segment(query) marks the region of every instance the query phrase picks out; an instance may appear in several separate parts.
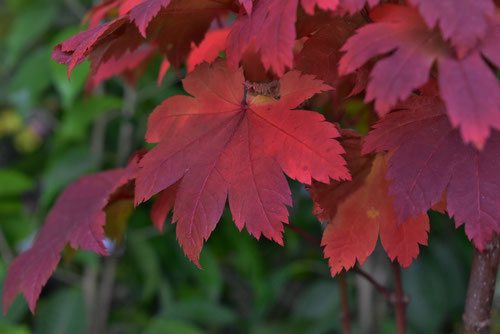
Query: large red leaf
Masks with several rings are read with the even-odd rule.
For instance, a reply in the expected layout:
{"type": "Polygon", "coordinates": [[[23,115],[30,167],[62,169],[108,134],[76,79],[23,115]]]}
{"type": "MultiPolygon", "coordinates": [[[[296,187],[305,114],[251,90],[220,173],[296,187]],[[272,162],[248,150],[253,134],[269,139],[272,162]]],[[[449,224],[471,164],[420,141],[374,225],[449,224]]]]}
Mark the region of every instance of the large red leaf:
{"type": "Polygon", "coordinates": [[[322,240],[325,256],[329,260],[332,276],[344,269],[347,270],[353,267],[357,260],[361,265],[375,248],[379,235],[383,246],[391,260],[397,260],[402,266],[408,267],[419,252],[419,244],[426,245],[429,228],[428,218],[425,213],[402,222],[397,219],[392,197],[389,196],[388,183],[385,179],[387,167],[387,156],[361,156],[361,141],[359,136],[343,133],[344,137],[342,143],[347,153],[346,158],[353,177],[352,182],[333,182],[329,185],[317,183],[313,184],[310,191],[315,204],[315,213],[319,219],[328,221],[322,240]]]}
{"type": "Polygon", "coordinates": [[[445,38],[450,39],[460,55],[463,56],[471,49],[485,36],[488,29],[488,16],[493,16],[495,12],[495,6],[492,0],[410,0],[410,2],[418,6],[419,10],[429,27],[433,28],[439,24],[439,26],[445,38]]]}
{"type": "Polygon", "coordinates": [[[220,60],[213,65],[203,64],[197,67],[183,82],[185,90],[193,96],[177,96],[167,99],[150,116],[146,139],[151,142],[160,143],[141,160],[141,168],[136,181],[136,202],[140,203],[180,180],[175,200],[173,221],[177,223],[177,237],[187,256],[197,264],[202,245],[214,229],[222,213],[227,196],[235,224],[241,229],[245,226],[249,232],[257,238],[262,235],[281,244],[283,227],[288,217],[287,207],[292,204],[290,191],[282,170],[293,179],[309,184],[314,179],[324,182],[334,179],[348,179],[349,175],[340,154],[344,151],[335,139],[339,135],[335,126],[325,121],[322,115],[304,110],[291,110],[316,93],[330,89],[320,81],[298,72],[288,72],[280,82],[280,100],[275,100],[269,97],[245,97],[242,70],[231,70],[220,60]]]}
{"type": "Polygon", "coordinates": [[[4,286],[3,301],[4,310],[6,311],[19,291],[23,294],[28,303],[30,310],[34,312],[37,300],[43,287],[59,263],[63,249],[68,245],[75,249],[79,249],[96,252],[102,255],[107,254],[104,244],[105,235],[104,228],[106,217],[104,209],[109,203],[111,195],[117,191],[135,177],[138,162],[134,160],[127,168],[117,169],[86,176],[73,183],[62,193],[49,213],[33,244],[32,248],[20,255],[10,264],[4,286]]]}
{"type": "MultiPolygon", "coordinates": [[[[489,134],[490,128],[500,129],[500,92],[499,85],[492,71],[476,51],[461,59],[455,57],[453,51],[443,40],[437,30],[430,30],[416,10],[409,7],[393,5],[383,5],[371,12],[375,23],[367,25],[358,30],[357,34],[350,38],[342,49],[347,52],[339,63],[340,74],[348,74],[357,69],[373,57],[390,53],[387,57],[377,62],[372,71],[366,94],[366,101],[375,100],[375,107],[380,116],[386,114],[397,102],[409,96],[413,90],[422,86],[428,81],[432,65],[437,59],[439,67],[439,86],[453,126],[460,127],[464,141],[473,143],[478,147],[482,147],[489,134]]],[[[498,50],[499,41],[495,39],[496,24],[492,23],[490,39],[480,50],[494,62],[499,59],[493,50],[498,50]]]]}
{"type": "Polygon", "coordinates": [[[453,129],[446,116],[444,106],[438,97],[417,96],[411,98],[400,107],[405,110],[390,113],[377,124],[367,137],[364,151],[391,151],[391,158],[389,164],[388,177],[391,181],[390,190],[394,198],[399,217],[403,219],[424,213],[441,199],[444,193],[449,214],[454,217],[457,227],[465,223],[465,232],[478,248],[482,249],[487,241],[491,239],[493,232],[500,232],[500,207],[497,202],[500,195],[500,155],[500,134],[494,131],[482,151],[463,143],[457,130],[453,129]]]}

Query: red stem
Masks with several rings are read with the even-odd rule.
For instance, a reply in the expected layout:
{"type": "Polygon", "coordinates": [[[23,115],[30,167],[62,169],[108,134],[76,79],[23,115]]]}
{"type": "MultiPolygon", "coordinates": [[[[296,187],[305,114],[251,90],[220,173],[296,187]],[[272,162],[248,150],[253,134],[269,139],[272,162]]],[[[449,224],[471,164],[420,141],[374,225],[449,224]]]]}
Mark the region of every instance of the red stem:
{"type": "Polygon", "coordinates": [[[401,275],[401,270],[399,264],[395,262],[392,262],[392,266],[394,274],[395,284],[395,297],[393,302],[395,307],[396,318],[397,334],[406,334],[406,306],[408,301],[404,293],[402,280],[401,275]]]}
{"type": "Polygon", "coordinates": [[[342,334],[351,334],[350,321],[351,319],[349,307],[348,292],[348,288],[345,271],[343,271],[337,275],[339,281],[342,312],[341,316],[342,322],[342,334]]]}
{"type": "Polygon", "coordinates": [[[285,226],[311,244],[316,247],[321,247],[321,241],[315,236],[303,229],[297,226],[292,224],[287,224],[289,225],[285,225],[285,226]]]}

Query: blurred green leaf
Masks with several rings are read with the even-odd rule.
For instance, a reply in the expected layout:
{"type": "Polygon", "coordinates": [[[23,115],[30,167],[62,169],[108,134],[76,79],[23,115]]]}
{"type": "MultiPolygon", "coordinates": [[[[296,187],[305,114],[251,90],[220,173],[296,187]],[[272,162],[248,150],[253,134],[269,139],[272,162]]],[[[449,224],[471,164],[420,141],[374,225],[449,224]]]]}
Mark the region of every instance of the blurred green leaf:
{"type": "Polygon", "coordinates": [[[168,310],[166,315],[170,318],[187,321],[191,322],[191,321],[208,326],[219,326],[234,323],[237,319],[236,314],[230,308],[220,305],[208,302],[203,299],[194,299],[190,300],[182,300],[177,302],[168,310]]]}
{"type": "Polygon", "coordinates": [[[148,242],[146,240],[138,238],[132,234],[129,241],[128,248],[142,277],[142,299],[147,300],[151,299],[159,289],[161,274],[159,266],[158,255],[148,242]]]}
{"type": "MultiPolygon", "coordinates": [[[[28,106],[34,105],[38,97],[50,84],[50,69],[48,61],[50,60],[50,52],[49,48],[41,48],[32,53],[24,60],[22,65],[16,73],[10,84],[10,90],[14,93],[25,97],[29,102],[28,106]]],[[[26,105],[27,101],[22,104],[26,105]]],[[[22,109],[23,105],[20,106],[22,109]]]]}
{"type": "Polygon", "coordinates": [[[43,208],[48,208],[51,203],[59,192],[72,181],[76,180],[79,177],[96,169],[97,167],[97,163],[87,147],[76,147],[71,150],[57,156],[52,159],[47,169],[43,172],[42,179],[42,192],[40,201],[43,208]]]}
{"type": "Polygon", "coordinates": [[[294,317],[303,318],[316,319],[326,317],[331,318],[332,315],[339,314],[340,310],[338,288],[336,282],[333,280],[323,280],[315,282],[309,285],[306,290],[301,293],[295,300],[293,311],[294,317]]]}
{"type": "Polygon", "coordinates": [[[81,291],[75,289],[68,288],[59,290],[40,302],[38,308],[34,326],[34,334],[80,334],[85,332],[86,320],[86,315],[83,297],[81,291]]]}
{"type": "Polygon", "coordinates": [[[90,124],[102,113],[112,110],[120,109],[123,103],[121,99],[113,96],[94,96],[77,102],[64,113],[62,123],[58,133],[58,140],[63,141],[82,141],[86,136],[87,130],[90,124]]]}
{"type": "Polygon", "coordinates": [[[30,333],[29,329],[25,326],[12,325],[8,324],[4,324],[0,323],[0,333],[9,334],[28,334],[30,333]]]}
{"type": "Polygon", "coordinates": [[[31,178],[16,170],[10,169],[0,169],[0,196],[13,196],[20,195],[29,190],[34,186],[34,184],[31,178]]]}
{"type": "MultiPolygon", "coordinates": [[[[6,42],[8,51],[7,60],[7,66],[10,67],[14,66],[19,60],[21,53],[29,46],[38,39],[45,34],[53,22],[57,15],[57,2],[35,1],[28,7],[20,10],[8,35],[6,42]]],[[[21,66],[24,67],[25,63],[21,66]]]]}
{"type": "Polygon", "coordinates": [[[163,319],[155,319],[145,330],[142,334],[202,334],[203,332],[199,330],[195,327],[187,323],[182,322],[173,320],[163,319]]]}

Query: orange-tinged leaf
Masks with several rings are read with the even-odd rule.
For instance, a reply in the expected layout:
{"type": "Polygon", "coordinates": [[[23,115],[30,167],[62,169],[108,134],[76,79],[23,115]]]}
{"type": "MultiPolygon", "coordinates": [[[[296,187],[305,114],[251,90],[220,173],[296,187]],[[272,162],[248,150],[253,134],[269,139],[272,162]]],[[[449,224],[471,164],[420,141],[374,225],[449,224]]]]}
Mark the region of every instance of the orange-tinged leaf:
{"type": "Polygon", "coordinates": [[[361,156],[361,149],[360,138],[350,134],[348,139],[341,141],[346,148],[348,165],[353,172],[353,180],[349,182],[333,182],[329,185],[314,183],[311,188],[311,192],[316,208],[316,214],[319,218],[328,222],[322,240],[325,257],[329,259],[329,263],[332,275],[339,273],[343,269],[347,270],[353,267],[357,260],[361,265],[375,248],[379,235],[383,246],[391,260],[397,260],[402,266],[408,267],[419,252],[419,245],[426,245],[429,228],[428,219],[426,214],[404,221],[399,221],[396,215],[393,199],[389,194],[389,185],[385,178],[387,167],[387,156],[361,156]]]}

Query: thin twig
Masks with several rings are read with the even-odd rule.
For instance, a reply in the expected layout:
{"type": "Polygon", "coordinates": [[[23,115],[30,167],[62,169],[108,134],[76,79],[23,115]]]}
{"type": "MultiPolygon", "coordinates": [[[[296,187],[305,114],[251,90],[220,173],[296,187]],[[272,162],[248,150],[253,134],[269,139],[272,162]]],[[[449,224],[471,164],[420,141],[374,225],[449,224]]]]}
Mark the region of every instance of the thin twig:
{"type": "Polygon", "coordinates": [[[315,236],[303,229],[295,225],[291,224],[284,225],[289,229],[294,232],[312,245],[316,247],[320,247],[321,245],[321,241],[315,236]]]}
{"type": "Polygon", "coordinates": [[[351,334],[351,328],[350,323],[351,317],[349,307],[348,286],[347,284],[346,273],[347,272],[343,271],[337,275],[338,281],[339,279],[340,292],[342,312],[341,317],[343,330],[342,331],[343,334],[351,334]]]}

